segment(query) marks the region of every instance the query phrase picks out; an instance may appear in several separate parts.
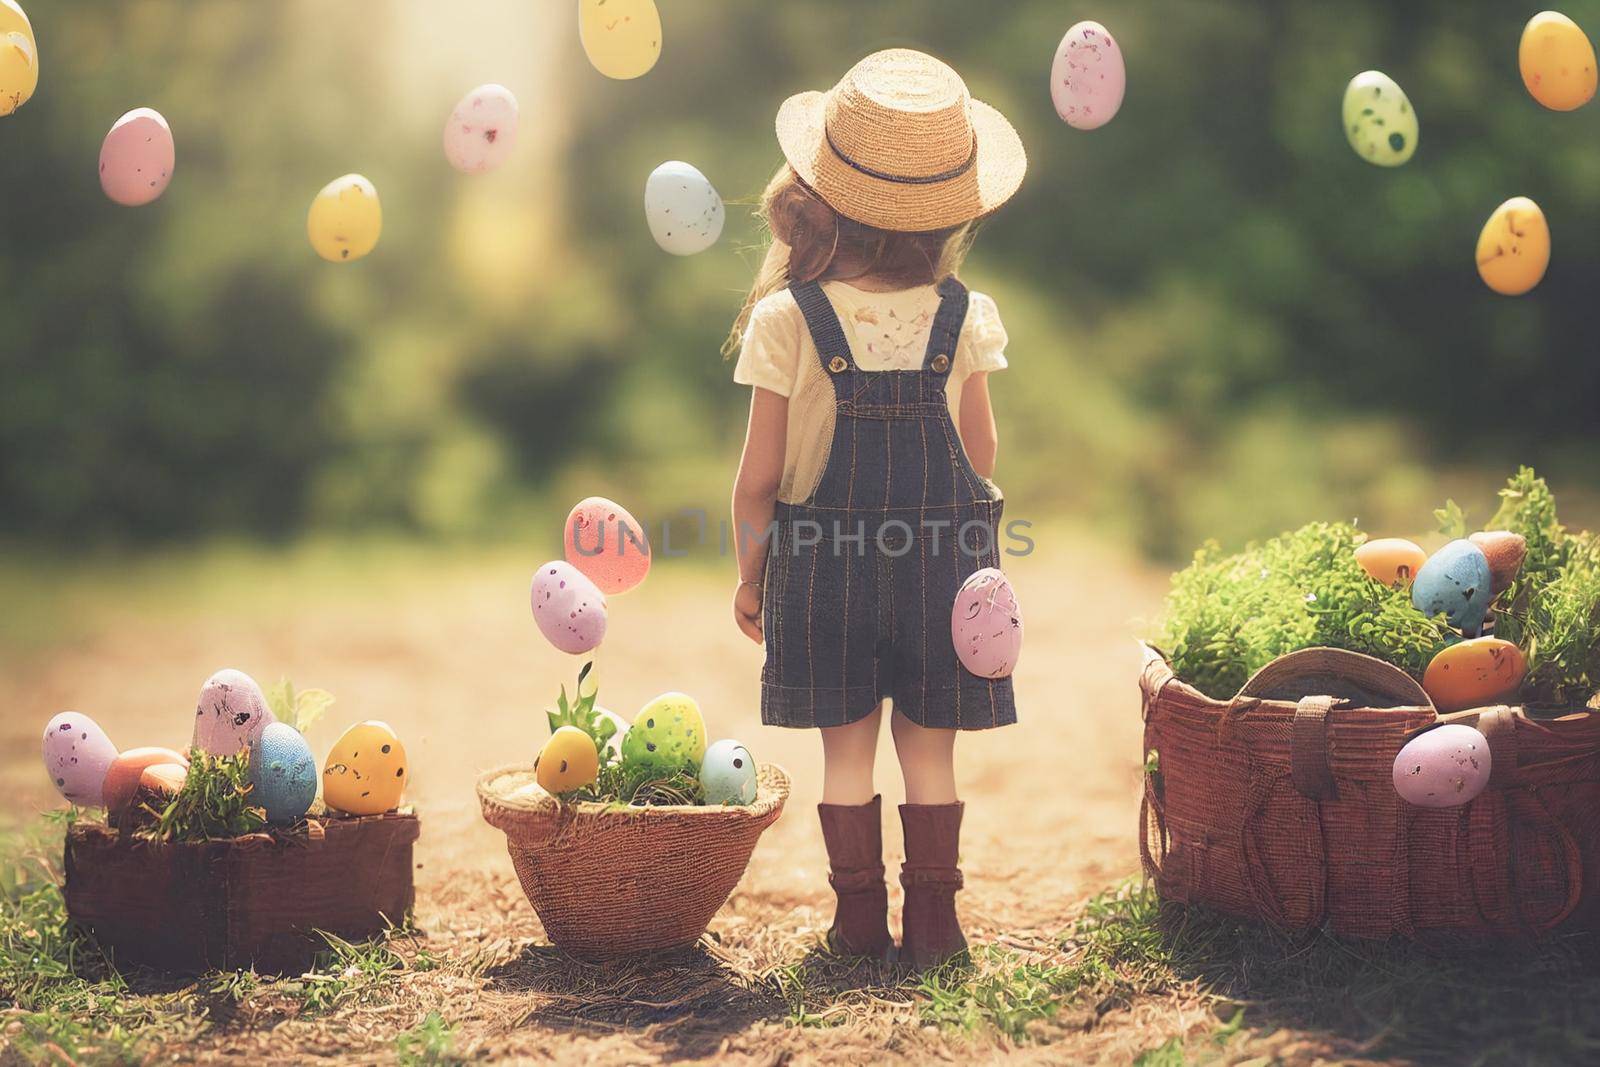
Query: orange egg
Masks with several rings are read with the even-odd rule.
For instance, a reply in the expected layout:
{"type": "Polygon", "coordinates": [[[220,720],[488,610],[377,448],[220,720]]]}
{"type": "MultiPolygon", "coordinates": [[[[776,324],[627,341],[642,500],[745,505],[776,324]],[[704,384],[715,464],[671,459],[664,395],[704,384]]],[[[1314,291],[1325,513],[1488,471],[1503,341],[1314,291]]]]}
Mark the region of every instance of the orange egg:
{"type": "Polygon", "coordinates": [[[1532,290],[1544,276],[1551,258],[1551,231],[1542,210],[1530,198],[1518,196],[1507,200],[1494,211],[1480,232],[1475,253],[1480,277],[1489,288],[1502,295],[1517,296],[1532,290]]]}
{"type": "Polygon", "coordinates": [[[131,804],[139,788],[142,777],[147,769],[168,764],[187,769],[188,761],[183,755],[163,747],[140,747],[121,753],[112,763],[107,772],[103,787],[103,802],[108,812],[119,813],[131,804]]]}
{"type": "Polygon", "coordinates": [[[1373,579],[1389,587],[1395,587],[1409,584],[1428,557],[1423,549],[1412,541],[1401,538],[1381,538],[1364,543],[1355,549],[1355,559],[1373,579]]]}
{"type": "Polygon", "coordinates": [[[598,771],[598,752],[594,742],[587,733],[573,726],[563,726],[556,730],[542,748],[535,762],[535,774],[539,785],[552,794],[567,792],[595,783],[598,771]]]}
{"type": "Polygon", "coordinates": [[[1500,703],[1514,697],[1524,678],[1527,668],[1526,657],[1515,644],[1498,638],[1480,637],[1450,645],[1436,655],[1425,670],[1423,686],[1439,712],[1451,712],[1500,703]]]}
{"type": "Polygon", "coordinates": [[[1532,17],[1523,31],[1518,50],[1519,69],[1528,92],[1542,105],[1555,111],[1571,111],[1583,106],[1595,95],[1597,84],[1597,68],[1595,52],[1586,34],[1566,15],[1553,11],[1544,11],[1532,17]]]}

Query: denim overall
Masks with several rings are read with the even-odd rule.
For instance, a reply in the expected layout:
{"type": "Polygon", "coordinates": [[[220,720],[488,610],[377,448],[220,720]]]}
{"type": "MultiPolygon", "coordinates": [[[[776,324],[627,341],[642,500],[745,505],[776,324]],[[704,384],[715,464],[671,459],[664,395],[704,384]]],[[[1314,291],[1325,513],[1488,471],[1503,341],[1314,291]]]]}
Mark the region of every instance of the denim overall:
{"type": "Polygon", "coordinates": [[[817,282],[790,286],[835,392],[835,424],[827,462],[815,490],[804,503],[776,505],[776,532],[769,542],[764,605],[766,659],[762,681],[762,723],[790,727],[831,727],[863,719],[889,696],[896,711],[924,727],[981,729],[1014,723],[1016,716],[1011,679],[988,680],[968,672],[957,659],[951,633],[951,612],[958,589],[974,570],[999,565],[998,537],[1002,501],[970,465],[950,415],[945,386],[969,302],[966,288],[952,277],[937,287],[941,298],[921,370],[864,372],[857,367],[835,310],[817,282]]]}

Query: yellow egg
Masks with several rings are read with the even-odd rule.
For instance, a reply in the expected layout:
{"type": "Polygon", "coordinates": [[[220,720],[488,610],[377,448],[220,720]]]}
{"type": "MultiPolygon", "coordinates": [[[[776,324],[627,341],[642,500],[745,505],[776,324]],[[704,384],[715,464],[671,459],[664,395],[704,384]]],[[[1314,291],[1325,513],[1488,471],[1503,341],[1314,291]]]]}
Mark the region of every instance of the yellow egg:
{"type": "Polygon", "coordinates": [[[579,0],[579,28],[581,44],[592,65],[606,77],[622,80],[640,77],[653,67],[661,53],[662,31],[660,17],[654,0],[579,0]]]}
{"type": "Polygon", "coordinates": [[[563,726],[555,731],[543,747],[535,761],[535,773],[538,784],[547,791],[554,794],[564,793],[593,784],[598,774],[598,753],[594,742],[584,731],[572,726],[563,726]]]}
{"type": "Polygon", "coordinates": [[[1518,57],[1520,71],[1527,90],[1542,105],[1555,111],[1571,111],[1584,105],[1594,96],[1597,84],[1596,55],[1588,37],[1570,18],[1558,12],[1544,11],[1534,16],[1526,25],[1519,44],[1518,57]]]}
{"type": "Polygon", "coordinates": [[[39,71],[37,42],[27,15],[14,0],[0,0],[0,117],[10,115],[30,99],[37,87],[39,71]]]}
{"type": "Polygon", "coordinates": [[[356,815],[371,815],[390,811],[399,806],[408,778],[405,750],[394,730],[386,722],[367,721],[351,726],[329,752],[323,775],[323,799],[328,808],[356,815]]]}
{"type": "Polygon", "coordinates": [[[308,216],[307,229],[312,246],[322,258],[335,262],[355,261],[370,253],[378,242],[382,226],[382,211],[377,191],[369,180],[358,174],[348,174],[331,182],[322,189],[312,203],[308,216]]]}
{"type": "Polygon", "coordinates": [[[1480,275],[1489,288],[1504,295],[1520,295],[1534,288],[1542,278],[1549,263],[1551,252],[1551,236],[1544,216],[1537,204],[1525,197],[1513,197],[1499,206],[1488,219],[1479,236],[1476,251],[1476,259],[1480,275]]]}
{"type": "Polygon", "coordinates": [[[1519,647],[1505,640],[1489,637],[1480,637],[1452,644],[1437,653],[1424,672],[1423,686],[1439,712],[1450,712],[1491,705],[1514,697],[1526,674],[1527,661],[1519,647]]]}
{"type": "Polygon", "coordinates": [[[1425,551],[1413,542],[1402,538],[1381,538],[1364,543],[1355,549],[1355,558],[1370,577],[1384,585],[1392,587],[1409,584],[1427,558],[1425,551]]]}

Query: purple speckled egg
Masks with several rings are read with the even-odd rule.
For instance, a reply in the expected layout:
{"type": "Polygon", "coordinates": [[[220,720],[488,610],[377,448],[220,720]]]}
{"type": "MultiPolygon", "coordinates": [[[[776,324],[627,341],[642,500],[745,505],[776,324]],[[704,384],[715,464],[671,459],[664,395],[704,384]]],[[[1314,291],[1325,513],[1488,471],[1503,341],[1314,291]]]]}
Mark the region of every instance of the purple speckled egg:
{"type": "Polygon", "coordinates": [[[981,677],[995,679],[1007,677],[1013,670],[1019,658],[1023,635],[1022,616],[1011,583],[998,568],[982,568],[968,577],[957,593],[951,613],[951,634],[958,658],[968,671],[981,677]]]}
{"type": "Polygon", "coordinates": [[[140,206],[150,203],[162,195],[171,180],[175,167],[175,144],[171,130],[163,116],[150,108],[138,108],[123,115],[112,127],[103,142],[99,164],[100,180],[105,194],[116,203],[126,206],[140,206]]]}
{"type": "Polygon", "coordinates": [[[62,712],[51,719],[45,728],[42,743],[44,765],[56,789],[72,804],[87,807],[103,806],[103,786],[107,772],[119,753],[105,732],[89,716],[76,712],[62,712]]]}
{"type": "Polygon", "coordinates": [[[606,598],[589,578],[565,561],[553,561],[540,566],[532,579],[531,604],[535,620],[542,634],[558,650],[571,654],[587,653],[597,647],[604,638],[607,624],[606,598]]]}
{"type": "Polygon", "coordinates": [[[1479,795],[1488,783],[1491,770],[1491,755],[1487,739],[1475,728],[1462,724],[1446,724],[1428,730],[1415,737],[1400,750],[1393,765],[1393,784],[1401,798],[1417,807],[1448,808],[1468,803],[1479,795]]]}
{"type": "Polygon", "coordinates": [[[457,103],[446,124],[443,137],[444,154],[455,170],[468,174],[479,174],[494,170],[507,160],[515,143],[519,122],[519,110],[516,98],[510,90],[498,84],[485,84],[474,89],[457,103]]]}
{"type": "Polygon", "coordinates": [[[197,704],[192,745],[214,755],[233,756],[255,744],[267,724],[276,721],[258,684],[248,675],[238,670],[224,669],[211,676],[202,688],[197,704]]]}
{"type": "Polygon", "coordinates": [[[1126,85],[1126,71],[1123,56],[1118,45],[1103,26],[1093,21],[1083,21],[1071,26],[1057,47],[1050,74],[1051,97],[1059,117],[1077,130],[1093,130],[1105,124],[1115,116],[1123,102],[1126,85]]]}

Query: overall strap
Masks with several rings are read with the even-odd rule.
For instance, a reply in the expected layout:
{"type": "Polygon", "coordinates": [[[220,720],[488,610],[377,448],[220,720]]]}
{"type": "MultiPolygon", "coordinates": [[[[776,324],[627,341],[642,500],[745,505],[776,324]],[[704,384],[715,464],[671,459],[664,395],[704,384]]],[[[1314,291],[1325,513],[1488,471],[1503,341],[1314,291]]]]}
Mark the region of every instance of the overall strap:
{"type": "Polygon", "coordinates": [[[957,345],[969,305],[968,289],[953,275],[939,282],[937,289],[941,299],[931,330],[922,368],[940,377],[949,373],[954,360],[957,345]]]}
{"type": "Polygon", "coordinates": [[[834,379],[836,391],[843,391],[843,375],[855,367],[849,345],[838,316],[819,282],[790,283],[789,289],[803,315],[823,369],[834,379]]]}

